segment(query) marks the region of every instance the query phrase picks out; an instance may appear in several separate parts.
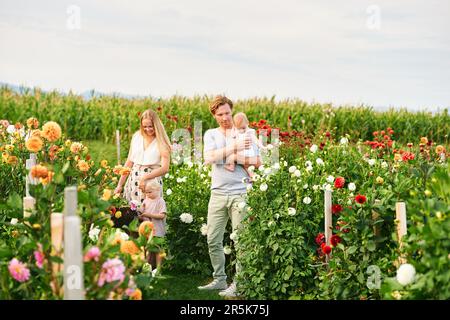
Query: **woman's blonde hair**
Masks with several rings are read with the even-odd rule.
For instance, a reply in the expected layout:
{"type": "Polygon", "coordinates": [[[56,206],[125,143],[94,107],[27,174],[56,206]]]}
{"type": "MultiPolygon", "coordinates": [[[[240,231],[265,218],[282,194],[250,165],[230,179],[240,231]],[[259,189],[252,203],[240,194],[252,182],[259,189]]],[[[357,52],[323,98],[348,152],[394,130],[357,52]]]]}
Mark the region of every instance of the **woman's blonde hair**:
{"type": "Polygon", "coordinates": [[[163,150],[167,150],[170,154],[171,148],[171,144],[165,129],[158,115],[154,110],[148,109],[141,114],[140,119],[140,132],[143,137],[144,135],[144,131],[142,125],[143,119],[148,119],[152,122],[155,132],[155,134],[160,152],[163,150]]]}

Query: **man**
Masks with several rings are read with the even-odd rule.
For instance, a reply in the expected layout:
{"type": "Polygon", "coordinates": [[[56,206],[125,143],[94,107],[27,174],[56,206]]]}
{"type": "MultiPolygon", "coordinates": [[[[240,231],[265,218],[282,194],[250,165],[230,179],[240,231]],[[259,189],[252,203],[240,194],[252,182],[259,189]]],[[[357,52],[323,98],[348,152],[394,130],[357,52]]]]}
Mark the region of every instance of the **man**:
{"type": "MultiPolygon", "coordinates": [[[[234,280],[227,289],[225,266],[225,257],[223,249],[223,239],[228,219],[231,218],[233,232],[237,232],[244,215],[243,209],[239,209],[239,204],[246,201],[247,186],[245,182],[249,177],[241,164],[254,164],[258,155],[254,158],[238,156],[237,164],[234,171],[225,170],[224,166],[228,157],[252,146],[252,142],[250,137],[243,140],[238,140],[233,137],[233,127],[232,114],[233,104],[231,100],[224,96],[217,96],[210,105],[210,111],[220,127],[207,130],[204,137],[204,155],[206,164],[212,164],[211,187],[211,195],[208,207],[207,223],[208,227],[207,238],[210,258],[214,270],[212,282],[198,288],[202,290],[222,289],[220,295],[226,297],[236,297],[236,284],[234,280]]],[[[236,274],[239,270],[239,263],[236,263],[236,274]]]]}

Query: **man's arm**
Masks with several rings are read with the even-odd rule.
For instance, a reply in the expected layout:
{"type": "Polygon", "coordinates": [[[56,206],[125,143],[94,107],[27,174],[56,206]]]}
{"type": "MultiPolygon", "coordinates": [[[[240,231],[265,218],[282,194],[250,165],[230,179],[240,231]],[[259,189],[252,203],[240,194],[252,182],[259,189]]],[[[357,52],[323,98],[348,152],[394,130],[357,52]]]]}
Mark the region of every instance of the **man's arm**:
{"type": "Polygon", "coordinates": [[[204,150],[205,164],[211,164],[219,162],[224,162],[228,156],[232,155],[232,154],[242,150],[247,149],[251,146],[251,139],[249,138],[242,141],[234,141],[223,148],[214,149],[215,143],[213,138],[208,131],[205,135],[205,145],[204,150]]]}
{"type": "Polygon", "coordinates": [[[205,152],[205,164],[211,164],[225,161],[228,156],[232,155],[235,151],[235,141],[231,144],[223,148],[212,150],[205,152]]]}

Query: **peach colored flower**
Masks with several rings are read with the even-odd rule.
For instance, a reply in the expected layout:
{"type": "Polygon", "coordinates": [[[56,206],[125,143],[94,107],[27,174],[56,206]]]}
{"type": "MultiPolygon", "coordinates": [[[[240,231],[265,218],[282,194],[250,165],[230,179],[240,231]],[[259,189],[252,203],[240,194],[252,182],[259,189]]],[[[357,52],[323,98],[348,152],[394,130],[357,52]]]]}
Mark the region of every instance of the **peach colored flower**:
{"type": "Polygon", "coordinates": [[[39,121],[36,118],[32,117],[28,119],[26,123],[27,123],[27,127],[30,129],[37,129],[39,125],[39,121]]]}
{"type": "Polygon", "coordinates": [[[444,153],[446,151],[444,146],[440,145],[436,146],[435,152],[438,154],[444,153]]]}
{"type": "Polygon", "coordinates": [[[107,189],[104,189],[102,198],[101,199],[105,201],[109,201],[110,197],[111,199],[112,194],[112,190],[105,188],[107,189]]]}
{"type": "Polygon", "coordinates": [[[53,178],[55,173],[52,171],[48,171],[48,174],[46,178],[40,178],[40,181],[44,186],[48,184],[52,181],[53,178]]]}
{"type": "Polygon", "coordinates": [[[48,169],[44,166],[40,165],[36,165],[31,168],[31,174],[33,178],[47,178],[48,174],[48,169]]]}
{"type": "Polygon", "coordinates": [[[5,152],[3,153],[2,154],[2,161],[5,163],[7,163],[9,158],[9,154],[5,152]]]}
{"type": "Polygon", "coordinates": [[[115,166],[113,169],[113,173],[117,175],[119,175],[123,167],[119,165],[115,166]]]}
{"type": "Polygon", "coordinates": [[[77,168],[78,167],[80,171],[85,172],[86,172],[90,169],[89,164],[85,161],[83,160],[79,160],[77,164],[77,168]]]}
{"type": "Polygon", "coordinates": [[[420,141],[422,144],[427,144],[428,142],[428,141],[427,137],[422,137],[421,136],[420,141]]]}
{"type": "Polygon", "coordinates": [[[152,233],[154,234],[154,226],[152,222],[148,221],[143,221],[140,225],[138,231],[140,236],[141,235],[146,236],[147,238],[151,235],[149,234],[152,233]]]}
{"type": "Polygon", "coordinates": [[[1,125],[5,128],[6,128],[10,125],[9,121],[5,120],[0,120],[0,125],[1,125]]]}
{"type": "Polygon", "coordinates": [[[83,149],[84,145],[78,142],[73,142],[70,147],[71,152],[75,154],[79,153],[83,149]]]}
{"type": "Polygon", "coordinates": [[[26,141],[26,148],[31,152],[35,153],[39,152],[42,148],[43,146],[43,142],[41,138],[37,137],[32,137],[26,141]]]}
{"type": "Polygon", "coordinates": [[[128,240],[126,241],[122,241],[120,247],[120,251],[123,253],[132,255],[134,254],[138,254],[140,251],[136,244],[132,240],[128,240]]]}
{"type": "Polygon", "coordinates": [[[122,175],[128,175],[131,171],[132,170],[128,167],[124,167],[120,170],[119,174],[122,175]]]}
{"type": "Polygon", "coordinates": [[[49,148],[49,154],[50,160],[55,160],[57,157],[57,153],[59,153],[60,149],[57,145],[54,145],[49,148]]]}
{"type": "Polygon", "coordinates": [[[34,130],[31,130],[30,137],[37,137],[41,138],[42,137],[41,133],[42,132],[38,129],[34,130]]]}
{"type": "Polygon", "coordinates": [[[45,123],[43,127],[42,126],[42,131],[41,133],[44,138],[51,142],[53,142],[57,140],[61,137],[61,127],[55,122],[51,121],[46,123],[45,123]]]}
{"type": "Polygon", "coordinates": [[[131,300],[142,300],[142,291],[138,288],[134,290],[129,296],[131,300]]]}
{"type": "Polygon", "coordinates": [[[101,167],[106,168],[108,167],[108,161],[106,160],[102,160],[100,163],[101,167]]]}
{"type": "Polygon", "coordinates": [[[9,156],[8,160],[8,164],[15,165],[18,163],[18,158],[15,156],[9,156]]]}

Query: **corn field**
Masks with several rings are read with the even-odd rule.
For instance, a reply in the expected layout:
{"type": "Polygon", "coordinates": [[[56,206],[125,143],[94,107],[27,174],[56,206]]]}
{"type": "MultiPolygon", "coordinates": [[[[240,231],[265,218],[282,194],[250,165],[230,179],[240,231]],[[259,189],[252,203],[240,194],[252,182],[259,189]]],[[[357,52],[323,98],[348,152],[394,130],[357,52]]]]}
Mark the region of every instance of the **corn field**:
{"type": "MultiPolygon", "coordinates": [[[[43,92],[38,89],[24,89],[20,94],[5,87],[0,89],[0,117],[14,122],[37,115],[41,121],[51,120],[60,123],[65,133],[74,139],[85,140],[101,140],[108,143],[114,140],[116,129],[120,130],[123,140],[127,141],[139,126],[138,114],[148,108],[157,109],[169,135],[176,128],[194,127],[194,121],[202,121],[203,130],[216,126],[207,106],[213,97],[207,96],[199,96],[191,97],[173,96],[167,99],[147,98],[128,99],[111,96],[97,97],[87,100],[80,96],[72,94],[64,95],[57,92],[43,92]]],[[[396,128],[399,142],[407,143],[419,136],[426,136],[436,142],[449,145],[450,117],[447,109],[434,115],[429,112],[409,112],[405,109],[399,110],[392,109],[386,112],[378,112],[367,106],[345,106],[335,107],[330,104],[307,103],[300,100],[286,100],[278,102],[273,98],[258,98],[235,101],[235,110],[246,112],[250,120],[269,119],[273,128],[288,129],[289,117],[291,121],[291,129],[303,132],[314,137],[319,131],[333,131],[336,136],[349,135],[351,140],[371,140],[373,132],[381,128],[391,127],[396,128]]]]}

